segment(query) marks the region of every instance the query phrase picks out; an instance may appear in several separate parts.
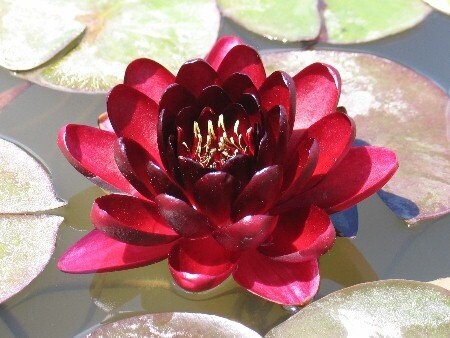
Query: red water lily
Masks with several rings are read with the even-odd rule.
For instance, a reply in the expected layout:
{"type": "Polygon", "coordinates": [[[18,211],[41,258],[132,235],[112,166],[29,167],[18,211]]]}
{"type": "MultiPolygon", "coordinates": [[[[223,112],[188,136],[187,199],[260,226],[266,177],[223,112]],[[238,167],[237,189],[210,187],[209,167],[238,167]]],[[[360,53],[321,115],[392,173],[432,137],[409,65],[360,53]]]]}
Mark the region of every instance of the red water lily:
{"type": "Polygon", "coordinates": [[[219,40],[206,58],[185,62],[175,76],[155,61],[144,59],[134,60],[126,70],[124,83],[112,88],[107,101],[107,115],[102,121],[103,130],[83,125],[67,125],[61,129],[58,140],[60,148],[73,166],[82,173],[115,193],[98,198],[94,203],[91,216],[95,229],[70,248],[60,259],[58,265],[61,270],[73,273],[101,272],[142,266],[168,258],[169,267],[175,281],[185,290],[200,291],[217,286],[230,275],[242,286],[259,296],[280,304],[302,304],[309,301],[316,292],[319,284],[318,258],[332,246],[336,233],[328,214],[349,208],[376,191],[387,182],[397,168],[396,155],[388,149],[368,146],[352,147],[355,136],[354,124],[343,108],[337,108],[340,91],[339,73],[329,65],[316,63],[302,70],[292,78],[282,71],[275,71],[268,78],[258,53],[235,37],[224,37],[219,40]]]}

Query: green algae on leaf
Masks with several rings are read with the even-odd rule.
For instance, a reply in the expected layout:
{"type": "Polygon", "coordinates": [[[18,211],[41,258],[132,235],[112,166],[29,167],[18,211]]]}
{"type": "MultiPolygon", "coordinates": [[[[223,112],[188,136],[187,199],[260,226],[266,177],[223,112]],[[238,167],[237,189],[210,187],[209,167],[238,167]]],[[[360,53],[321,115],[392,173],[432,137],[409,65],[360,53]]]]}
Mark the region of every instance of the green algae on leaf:
{"type": "Polygon", "coordinates": [[[256,338],[261,336],[255,332],[241,324],[218,316],[196,313],[163,313],[149,314],[120,320],[112,323],[104,324],[85,336],[86,338],[101,337],[129,337],[133,336],[140,337],[157,336],[164,337],[216,337],[225,338],[229,337],[256,338]]]}
{"type": "Polygon", "coordinates": [[[291,74],[313,62],[323,62],[331,64],[339,70],[342,78],[342,92],[339,104],[345,106],[349,115],[356,121],[357,138],[372,144],[384,146],[394,150],[399,158],[399,169],[392,179],[386,184],[379,196],[400,217],[412,224],[418,221],[446,214],[450,211],[450,185],[448,179],[450,175],[450,162],[448,158],[449,147],[447,137],[447,112],[450,106],[449,97],[431,81],[407,68],[389,60],[365,54],[324,51],[269,53],[262,57],[269,71],[281,68],[291,74]]]}
{"type": "Polygon", "coordinates": [[[440,11],[449,15],[450,15],[450,0],[422,0],[424,1],[431,6],[436,9],[440,11]]]}
{"type": "Polygon", "coordinates": [[[450,293],[442,288],[428,283],[402,280],[385,280],[356,285],[333,293],[307,306],[283,323],[271,330],[265,337],[269,338],[282,337],[327,337],[372,336],[376,337],[429,336],[442,337],[447,336],[450,331],[450,293]]]}
{"type": "Polygon", "coordinates": [[[60,207],[65,203],[56,197],[50,179],[49,174],[42,164],[36,160],[29,154],[18,146],[4,139],[0,139],[0,303],[6,300],[27,286],[44,268],[48,262],[54,250],[57,230],[64,218],[57,216],[37,214],[31,214],[60,207]]]}
{"type": "Polygon", "coordinates": [[[52,61],[43,67],[31,72],[20,73],[23,77],[43,85],[62,90],[90,92],[106,92],[114,85],[122,81],[126,65],[136,58],[147,57],[159,62],[172,71],[178,69],[185,60],[204,56],[216,40],[219,28],[220,16],[214,0],[189,0],[172,2],[161,0],[152,1],[106,0],[98,2],[78,1],[67,1],[78,8],[76,19],[87,26],[86,32],[78,46],[61,58],[52,61]]]}
{"type": "Polygon", "coordinates": [[[274,40],[289,41],[312,40],[316,38],[320,32],[321,20],[318,6],[319,0],[305,0],[301,1],[295,0],[280,1],[266,0],[253,1],[247,0],[216,0],[219,6],[223,15],[230,18],[247,29],[251,31],[274,40]]]}
{"type": "Polygon", "coordinates": [[[0,0],[0,66],[12,70],[20,71],[33,69],[48,61],[67,47],[84,32],[85,26],[80,22],[73,19],[73,7],[60,0],[56,1],[40,0],[31,1],[23,0],[0,0]]]}
{"type": "Polygon", "coordinates": [[[364,42],[378,39],[387,36],[401,32],[414,26],[423,20],[430,11],[429,7],[424,4],[421,0],[386,0],[382,1],[364,0],[325,0],[326,6],[324,12],[324,17],[326,29],[326,35],[323,40],[330,43],[336,43],[340,44],[364,42]]]}

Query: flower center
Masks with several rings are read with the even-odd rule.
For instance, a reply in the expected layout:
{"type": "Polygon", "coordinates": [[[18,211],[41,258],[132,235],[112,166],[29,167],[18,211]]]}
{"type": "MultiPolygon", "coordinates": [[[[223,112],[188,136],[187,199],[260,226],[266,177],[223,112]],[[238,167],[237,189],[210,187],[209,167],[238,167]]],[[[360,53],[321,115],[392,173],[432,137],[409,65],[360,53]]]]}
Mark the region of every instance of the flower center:
{"type": "MultiPolygon", "coordinates": [[[[212,121],[208,119],[207,126],[207,131],[206,135],[202,134],[200,127],[197,121],[194,122],[193,127],[193,131],[194,139],[192,153],[192,158],[205,168],[207,167],[217,169],[224,165],[227,160],[239,154],[248,154],[248,148],[243,136],[239,131],[239,120],[236,120],[233,129],[227,132],[224,122],[223,114],[220,114],[218,120],[216,128],[212,121]]],[[[189,152],[191,151],[185,142],[182,142],[189,152]]]]}

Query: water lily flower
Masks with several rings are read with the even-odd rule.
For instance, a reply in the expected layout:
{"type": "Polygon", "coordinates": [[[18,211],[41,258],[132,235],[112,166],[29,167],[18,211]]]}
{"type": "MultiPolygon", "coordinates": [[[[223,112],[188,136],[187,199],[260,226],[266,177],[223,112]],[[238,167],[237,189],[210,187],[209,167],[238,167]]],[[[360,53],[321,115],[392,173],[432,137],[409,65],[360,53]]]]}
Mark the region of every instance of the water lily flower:
{"type": "Polygon", "coordinates": [[[65,156],[76,169],[101,186],[114,192],[95,200],[90,217],[95,228],[66,251],[57,264],[62,271],[73,273],[103,272],[147,265],[166,259],[176,284],[189,291],[201,291],[216,287],[232,274],[236,282],[256,295],[280,304],[295,305],[308,303],[317,291],[319,283],[318,257],[332,247],[336,233],[328,214],[349,208],[380,189],[396,171],[397,159],[393,152],[385,148],[368,146],[354,147],[355,125],[343,108],[337,107],[341,86],[338,72],[328,64],[314,63],[292,77],[280,70],[267,76],[259,54],[236,37],[222,37],[215,45],[205,59],[194,59],[183,64],[175,76],[161,65],[149,59],[137,59],[127,67],[123,83],[112,89],[107,100],[107,114],[102,121],[103,129],[80,125],[66,125],[59,132],[58,143],[65,156]]]}

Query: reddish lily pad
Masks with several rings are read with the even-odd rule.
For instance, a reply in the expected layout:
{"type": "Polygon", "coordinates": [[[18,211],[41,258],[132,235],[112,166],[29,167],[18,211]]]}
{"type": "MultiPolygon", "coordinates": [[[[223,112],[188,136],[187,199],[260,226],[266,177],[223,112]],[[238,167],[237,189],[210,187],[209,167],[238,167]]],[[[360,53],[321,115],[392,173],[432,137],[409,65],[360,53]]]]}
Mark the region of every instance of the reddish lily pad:
{"type": "Polygon", "coordinates": [[[339,104],[345,106],[349,114],[356,121],[357,137],[369,143],[387,147],[395,151],[399,159],[400,168],[384,188],[380,196],[391,209],[409,224],[448,213],[450,207],[449,203],[450,187],[448,180],[450,173],[450,162],[448,158],[447,123],[447,110],[450,105],[449,97],[431,81],[405,67],[391,61],[374,56],[354,53],[323,51],[307,51],[301,52],[270,53],[262,56],[269,70],[281,69],[294,74],[300,69],[313,62],[323,62],[331,64],[341,72],[343,87],[339,104]]]}
{"type": "Polygon", "coordinates": [[[386,280],[356,285],[333,293],[307,306],[283,323],[271,330],[266,336],[267,338],[284,337],[297,337],[376,336],[400,337],[405,336],[447,336],[450,331],[450,293],[442,288],[428,283],[402,280],[386,280]]]}
{"type": "Polygon", "coordinates": [[[450,15],[450,0],[422,0],[424,1],[431,6],[436,9],[440,11],[449,15],[450,15]]]}
{"type": "Polygon", "coordinates": [[[23,289],[42,271],[48,262],[54,250],[57,230],[63,219],[58,216],[35,214],[30,214],[56,208],[66,204],[56,197],[47,170],[28,153],[16,145],[0,138],[0,303],[4,301],[23,289]]]}
{"type": "Polygon", "coordinates": [[[186,59],[204,56],[216,40],[219,28],[220,16],[214,0],[152,1],[109,0],[101,2],[81,1],[66,1],[73,7],[74,19],[86,25],[87,29],[78,46],[62,57],[53,59],[46,65],[34,71],[22,73],[18,75],[43,85],[63,90],[90,92],[106,92],[114,85],[122,81],[126,65],[135,59],[145,57],[158,61],[172,71],[177,70],[186,59]]]}
{"type": "Polygon", "coordinates": [[[0,21],[2,24],[0,27],[0,66],[12,70],[29,70],[39,66],[48,61],[67,47],[85,31],[85,25],[74,19],[73,8],[68,4],[63,1],[28,1],[0,0],[0,21]]]}
{"type": "Polygon", "coordinates": [[[167,337],[211,337],[211,336],[224,338],[229,337],[247,337],[256,338],[261,336],[252,330],[239,323],[223,318],[217,316],[197,313],[163,313],[151,314],[123,319],[116,322],[105,324],[96,329],[87,335],[86,338],[103,337],[129,337],[133,336],[140,337],[154,336],[167,337]]]}
{"type": "Polygon", "coordinates": [[[274,40],[289,41],[312,40],[316,38],[320,31],[321,21],[318,4],[319,0],[305,0],[301,1],[293,0],[282,1],[264,0],[257,1],[245,0],[216,0],[219,6],[223,15],[229,17],[236,22],[249,30],[274,40]]]}

